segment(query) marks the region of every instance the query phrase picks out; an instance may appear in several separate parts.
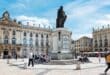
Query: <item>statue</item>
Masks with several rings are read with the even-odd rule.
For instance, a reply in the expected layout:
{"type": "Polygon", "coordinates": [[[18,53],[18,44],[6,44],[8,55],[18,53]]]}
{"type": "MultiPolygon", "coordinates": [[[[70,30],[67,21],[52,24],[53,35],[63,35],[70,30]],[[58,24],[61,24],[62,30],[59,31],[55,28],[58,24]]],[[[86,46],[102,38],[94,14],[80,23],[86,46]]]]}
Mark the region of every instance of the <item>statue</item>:
{"type": "Polygon", "coordinates": [[[61,7],[58,9],[56,22],[56,28],[60,28],[64,27],[64,23],[67,17],[64,11],[63,10],[63,6],[59,6],[61,7]]]}

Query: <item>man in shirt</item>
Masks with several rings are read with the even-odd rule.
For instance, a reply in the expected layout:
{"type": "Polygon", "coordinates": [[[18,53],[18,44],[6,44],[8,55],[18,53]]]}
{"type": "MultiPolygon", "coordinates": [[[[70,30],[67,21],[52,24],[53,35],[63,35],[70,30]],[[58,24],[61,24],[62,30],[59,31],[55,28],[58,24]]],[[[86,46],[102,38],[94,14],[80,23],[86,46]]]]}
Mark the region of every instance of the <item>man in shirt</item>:
{"type": "Polygon", "coordinates": [[[34,64],[34,56],[32,52],[29,54],[29,58],[28,65],[29,67],[31,63],[33,68],[34,64]]]}

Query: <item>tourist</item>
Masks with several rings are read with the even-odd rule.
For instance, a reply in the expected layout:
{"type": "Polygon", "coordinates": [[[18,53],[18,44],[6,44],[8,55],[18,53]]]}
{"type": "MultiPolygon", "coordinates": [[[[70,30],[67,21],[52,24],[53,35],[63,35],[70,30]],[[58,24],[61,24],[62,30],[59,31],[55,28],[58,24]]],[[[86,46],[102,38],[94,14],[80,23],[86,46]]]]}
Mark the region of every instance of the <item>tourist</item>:
{"type": "Polygon", "coordinates": [[[17,60],[18,56],[17,57],[17,52],[15,55],[15,59],[17,60]]]}
{"type": "Polygon", "coordinates": [[[28,66],[30,66],[31,63],[33,68],[34,64],[34,57],[33,53],[30,53],[29,56],[28,66]]]}
{"type": "Polygon", "coordinates": [[[107,54],[105,57],[106,62],[107,66],[107,68],[105,70],[105,75],[106,75],[107,72],[110,68],[110,52],[108,53],[107,54]]]}

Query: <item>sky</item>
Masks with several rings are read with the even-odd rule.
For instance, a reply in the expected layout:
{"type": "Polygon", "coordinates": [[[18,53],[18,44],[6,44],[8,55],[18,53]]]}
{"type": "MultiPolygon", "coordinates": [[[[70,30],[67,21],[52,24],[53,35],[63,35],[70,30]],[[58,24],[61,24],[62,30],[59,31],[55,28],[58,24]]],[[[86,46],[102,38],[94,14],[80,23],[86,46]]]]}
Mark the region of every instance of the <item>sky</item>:
{"type": "Polygon", "coordinates": [[[65,28],[72,32],[72,39],[75,40],[79,39],[80,37],[85,36],[92,37],[92,30],[93,28],[97,29],[101,29],[103,25],[104,26],[107,27],[110,22],[110,0],[0,0],[0,17],[2,17],[3,12],[7,10],[10,14],[10,16],[13,20],[14,18],[16,19],[24,24],[26,24],[28,21],[30,25],[38,26],[39,24],[43,27],[48,27],[50,26],[53,30],[56,26],[56,23],[57,11],[62,4],[65,12],[67,16],[67,19],[65,23],[65,28]]]}

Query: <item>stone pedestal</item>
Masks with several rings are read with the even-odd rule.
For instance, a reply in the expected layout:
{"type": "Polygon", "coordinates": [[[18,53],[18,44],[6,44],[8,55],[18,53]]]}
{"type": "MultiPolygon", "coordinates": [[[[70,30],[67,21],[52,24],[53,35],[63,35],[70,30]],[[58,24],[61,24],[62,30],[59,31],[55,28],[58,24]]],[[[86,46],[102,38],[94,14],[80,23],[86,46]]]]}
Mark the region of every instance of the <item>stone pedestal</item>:
{"type": "Polygon", "coordinates": [[[64,28],[57,28],[54,32],[53,30],[52,37],[52,45],[51,58],[54,59],[71,59],[72,58],[71,45],[71,32],[67,30],[69,29],[64,28]]]}

